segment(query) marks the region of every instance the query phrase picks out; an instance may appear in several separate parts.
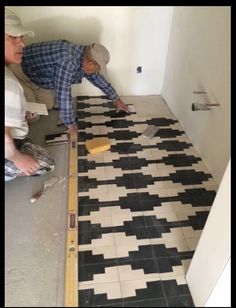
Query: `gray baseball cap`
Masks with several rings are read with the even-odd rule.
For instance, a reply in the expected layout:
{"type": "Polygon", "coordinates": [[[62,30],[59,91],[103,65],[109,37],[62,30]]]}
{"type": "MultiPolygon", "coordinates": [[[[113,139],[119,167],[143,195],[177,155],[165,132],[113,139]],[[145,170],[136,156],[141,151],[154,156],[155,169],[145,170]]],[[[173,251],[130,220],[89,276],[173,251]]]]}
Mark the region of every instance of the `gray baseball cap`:
{"type": "Polygon", "coordinates": [[[29,30],[26,30],[23,26],[21,22],[19,17],[12,11],[6,8],[5,9],[5,33],[15,37],[27,35],[33,37],[35,36],[34,32],[29,30]]]}
{"type": "Polygon", "coordinates": [[[110,55],[108,51],[105,46],[102,45],[97,43],[93,43],[93,44],[89,46],[89,48],[91,55],[95,61],[99,64],[101,73],[104,75],[106,75],[106,66],[110,59],[110,55]]]}

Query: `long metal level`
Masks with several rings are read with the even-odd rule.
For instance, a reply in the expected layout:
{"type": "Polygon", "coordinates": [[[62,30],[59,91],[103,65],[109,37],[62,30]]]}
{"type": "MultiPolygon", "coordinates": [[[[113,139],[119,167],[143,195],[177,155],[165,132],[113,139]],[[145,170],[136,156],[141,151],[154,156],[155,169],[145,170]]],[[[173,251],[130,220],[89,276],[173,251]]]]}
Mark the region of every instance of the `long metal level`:
{"type": "Polygon", "coordinates": [[[75,133],[70,136],[69,142],[70,146],[69,172],[69,179],[68,202],[68,213],[67,232],[66,255],[65,280],[65,296],[64,301],[65,307],[78,307],[78,207],[78,190],[77,163],[77,133],[75,133]]]}

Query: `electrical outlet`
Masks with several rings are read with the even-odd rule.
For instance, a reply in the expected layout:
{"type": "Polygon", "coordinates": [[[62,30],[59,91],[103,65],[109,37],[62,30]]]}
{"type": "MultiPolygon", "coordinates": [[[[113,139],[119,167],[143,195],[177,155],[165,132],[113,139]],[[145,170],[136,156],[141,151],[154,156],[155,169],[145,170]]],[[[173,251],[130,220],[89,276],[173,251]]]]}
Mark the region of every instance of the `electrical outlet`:
{"type": "Polygon", "coordinates": [[[142,71],[142,67],[140,66],[138,66],[136,70],[137,73],[141,73],[142,71]]]}

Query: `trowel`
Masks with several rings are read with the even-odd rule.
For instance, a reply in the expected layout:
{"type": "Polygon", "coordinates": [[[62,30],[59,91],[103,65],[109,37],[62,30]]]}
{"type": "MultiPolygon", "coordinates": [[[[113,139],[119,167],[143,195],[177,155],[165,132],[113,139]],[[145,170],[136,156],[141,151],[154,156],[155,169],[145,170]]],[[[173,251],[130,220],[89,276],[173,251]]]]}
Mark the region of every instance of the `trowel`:
{"type": "Polygon", "coordinates": [[[43,183],[43,188],[32,196],[30,200],[31,203],[33,203],[39,199],[45,192],[47,188],[52,186],[58,182],[59,178],[57,177],[52,177],[50,178],[43,183]]]}

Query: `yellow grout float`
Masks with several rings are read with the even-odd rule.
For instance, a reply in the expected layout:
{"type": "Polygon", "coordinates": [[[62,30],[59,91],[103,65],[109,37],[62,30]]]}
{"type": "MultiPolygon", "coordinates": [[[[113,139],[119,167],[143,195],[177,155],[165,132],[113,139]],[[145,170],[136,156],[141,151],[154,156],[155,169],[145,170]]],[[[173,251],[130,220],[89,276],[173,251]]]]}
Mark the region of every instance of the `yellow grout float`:
{"type": "Polygon", "coordinates": [[[91,140],[87,140],[85,143],[85,146],[89,153],[93,154],[109,150],[111,146],[110,143],[109,139],[106,137],[99,137],[91,140]]]}

